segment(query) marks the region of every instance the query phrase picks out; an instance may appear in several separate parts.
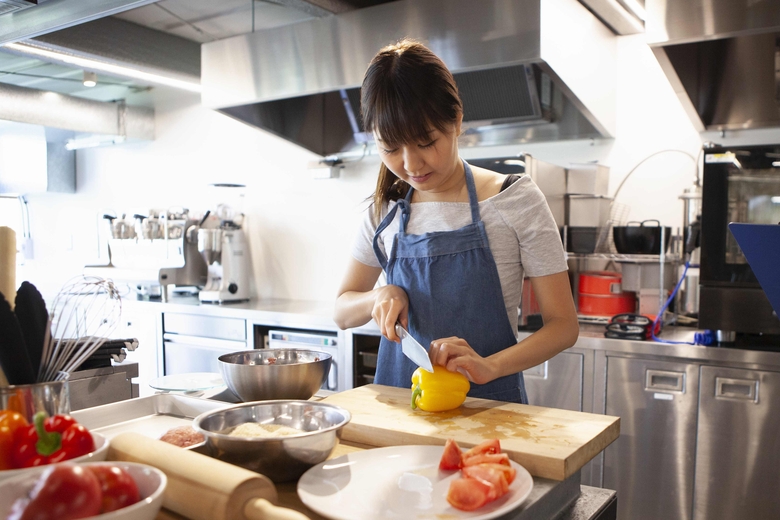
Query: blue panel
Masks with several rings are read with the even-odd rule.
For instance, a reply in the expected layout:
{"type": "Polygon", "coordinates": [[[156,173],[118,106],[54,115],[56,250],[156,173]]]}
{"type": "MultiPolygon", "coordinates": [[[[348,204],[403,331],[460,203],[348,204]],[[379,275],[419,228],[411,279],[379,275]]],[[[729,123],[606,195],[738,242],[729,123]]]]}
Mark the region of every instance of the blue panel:
{"type": "Polygon", "coordinates": [[[767,296],[776,314],[780,315],[780,225],[730,223],[728,227],[737,241],[760,284],[767,296]]]}

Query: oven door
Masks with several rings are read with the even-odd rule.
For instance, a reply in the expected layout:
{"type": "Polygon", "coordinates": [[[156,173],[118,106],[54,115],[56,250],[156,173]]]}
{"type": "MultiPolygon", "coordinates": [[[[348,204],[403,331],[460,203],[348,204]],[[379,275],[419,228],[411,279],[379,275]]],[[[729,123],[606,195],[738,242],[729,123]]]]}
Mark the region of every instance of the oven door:
{"type": "Polygon", "coordinates": [[[235,341],[167,333],[163,337],[164,375],[200,372],[208,372],[221,373],[219,368],[218,357],[224,354],[246,350],[246,343],[242,341],[235,341]]]}
{"type": "Polygon", "coordinates": [[[327,379],[321,388],[325,390],[336,391],[340,391],[339,384],[339,355],[338,342],[336,334],[322,333],[310,333],[287,331],[270,330],[268,333],[268,347],[274,349],[294,349],[317,350],[325,352],[331,355],[331,364],[327,379]]]}

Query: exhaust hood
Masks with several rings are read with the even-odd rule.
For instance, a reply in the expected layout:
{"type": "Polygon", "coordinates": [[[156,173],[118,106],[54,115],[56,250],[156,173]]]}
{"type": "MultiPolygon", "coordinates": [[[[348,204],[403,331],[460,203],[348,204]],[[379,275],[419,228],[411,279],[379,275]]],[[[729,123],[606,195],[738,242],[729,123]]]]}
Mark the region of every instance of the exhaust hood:
{"type": "Polygon", "coordinates": [[[455,76],[464,104],[464,131],[461,146],[483,146],[569,139],[612,137],[615,125],[615,35],[576,0],[401,0],[278,28],[264,30],[206,44],[201,47],[202,104],[289,140],[320,155],[333,155],[358,150],[372,138],[364,133],[360,119],[359,88],[369,61],[381,47],[407,36],[422,41],[444,60],[455,76]]]}
{"type": "Polygon", "coordinates": [[[646,0],[646,29],[648,42],[693,124],[699,132],[772,127],[780,127],[780,3],[776,0],[646,0]]]}

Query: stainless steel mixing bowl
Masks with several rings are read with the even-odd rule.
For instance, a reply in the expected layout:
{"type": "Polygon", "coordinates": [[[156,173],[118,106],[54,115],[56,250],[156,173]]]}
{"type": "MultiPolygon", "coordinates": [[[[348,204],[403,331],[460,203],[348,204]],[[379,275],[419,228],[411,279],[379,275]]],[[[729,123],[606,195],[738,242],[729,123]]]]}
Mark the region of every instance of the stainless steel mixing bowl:
{"type": "Polygon", "coordinates": [[[319,402],[296,400],[278,400],[242,404],[204,413],[194,419],[194,428],[205,436],[205,444],[199,451],[213,457],[265,475],[275,482],[283,482],[296,479],[311,467],[327,459],[340,438],[342,429],[351,419],[350,413],[343,408],[319,402]],[[235,437],[228,434],[236,427],[244,423],[277,424],[303,430],[298,434],[282,437],[262,438],[235,437]]]}
{"type": "Polygon", "coordinates": [[[257,349],[226,354],[218,357],[220,370],[227,386],[244,402],[279,399],[310,399],[326,380],[331,364],[331,355],[324,351],[293,349],[257,349]]]}

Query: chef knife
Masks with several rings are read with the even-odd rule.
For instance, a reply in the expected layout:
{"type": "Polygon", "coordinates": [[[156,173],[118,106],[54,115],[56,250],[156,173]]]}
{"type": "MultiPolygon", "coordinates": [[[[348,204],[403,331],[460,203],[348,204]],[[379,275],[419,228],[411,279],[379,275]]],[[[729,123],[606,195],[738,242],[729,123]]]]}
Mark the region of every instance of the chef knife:
{"type": "Polygon", "coordinates": [[[403,353],[418,366],[429,372],[433,373],[433,367],[426,349],[408,333],[406,329],[399,324],[395,324],[395,333],[401,338],[401,344],[403,353]]]}

